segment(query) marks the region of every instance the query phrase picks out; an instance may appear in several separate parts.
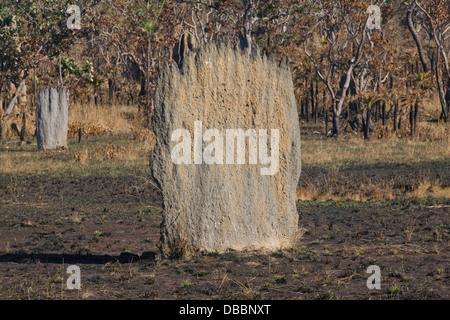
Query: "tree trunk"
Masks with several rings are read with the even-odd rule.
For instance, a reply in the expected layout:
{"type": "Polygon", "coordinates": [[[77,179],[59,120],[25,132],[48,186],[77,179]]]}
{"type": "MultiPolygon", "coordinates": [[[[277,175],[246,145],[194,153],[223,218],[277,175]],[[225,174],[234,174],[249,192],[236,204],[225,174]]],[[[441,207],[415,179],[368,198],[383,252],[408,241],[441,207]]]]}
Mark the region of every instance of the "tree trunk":
{"type": "Polygon", "coordinates": [[[420,59],[423,67],[424,73],[427,73],[429,70],[429,68],[421,42],[413,23],[412,18],[413,13],[416,7],[416,5],[414,1],[413,0],[407,11],[407,22],[408,28],[412,36],[414,41],[415,41],[419,56],[420,59]]]}
{"type": "Polygon", "coordinates": [[[3,140],[3,131],[5,127],[11,113],[14,109],[16,105],[16,103],[23,88],[24,87],[29,76],[29,74],[27,74],[21,81],[19,84],[13,97],[9,102],[5,112],[4,113],[3,118],[0,122],[0,145],[4,143],[3,140]]]}
{"type": "Polygon", "coordinates": [[[371,111],[372,110],[368,109],[364,111],[363,120],[363,131],[365,141],[370,139],[371,116],[371,111]]]}
{"type": "Polygon", "coordinates": [[[251,54],[252,50],[252,22],[254,11],[254,5],[253,0],[244,0],[243,3],[245,7],[245,10],[243,18],[244,22],[243,29],[240,33],[239,36],[241,50],[246,50],[249,55],[251,54]]]}
{"type": "Polygon", "coordinates": [[[22,125],[20,133],[20,144],[22,144],[25,139],[26,125],[26,114],[24,111],[22,119],[22,125]]]}
{"type": "Polygon", "coordinates": [[[4,129],[4,123],[0,122],[0,146],[4,145],[3,135],[4,129]]]}
{"type": "Polygon", "coordinates": [[[305,103],[305,110],[306,118],[306,122],[309,122],[309,101],[310,101],[309,97],[309,93],[308,91],[306,96],[305,103]]]}
{"type": "Polygon", "coordinates": [[[378,118],[379,114],[378,109],[379,111],[379,103],[377,102],[375,102],[374,109],[374,121],[377,122],[378,122],[378,118]]]}
{"type": "MultiPolygon", "coordinates": [[[[33,88],[34,94],[33,98],[34,108],[36,108],[37,92],[37,79],[36,70],[36,66],[34,66],[33,79],[33,88]]],[[[74,96],[76,96],[75,94],[74,96]]]]}
{"type": "Polygon", "coordinates": [[[311,95],[311,104],[312,118],[314,119],[314,123],[317,123],[316,112],[317,107],[317,103],[315,98],[314,89],[314,82],[311,83],[310,93],[311,91],[310,97],[311,95]]]}
{"type": "Polygon", "coordinates": [[[147,120],[147,127],[149,130],[151,125],[150,104],[150,62],[151,44],[151,40],[149,36],[148,40],[147,53],[147,69],[146,80],[147,84],[146,91],[146,102],[147,120]]]}
{"type": "Polygon", "coordinates": [[[349,110],[346,110],[345,114],[345,118],[343,123],[341,124],[341,128],[342,127],[344,132],[348,131],[346,130],[349,122],[350,113],[349,110]]]}
{"type": "Polygon", "coordinates": [[[111,105],[113,104],[114,92],[114,83],[112,79],[108,79],[108,85],[109,93],[108,91],[109,97],[109,104],[111,105]]]}
{"type": "Polygon", "coordinates": [[[446,99],[446,95],[444,91],[443,81],[437,66],[436,67],[436,79],[438,86],[438,92],[441,105],[442,115],[444,122],[447,122],[449,117],[448,110],[447,102],[446,99]]]}
{"type": "Polygon", "coordinates": [[[449,114],[450,112],[450,78],[448,84],[445,97],[447,108],[447,114],[449,114]]]}
{"type": "Polygon", "coordinates": [[[414,108],[414,115],[413,119],[414,125],[414,131],[415,135],[417,133],[418,123],[419,104],[419,102],[420,101],[416,100],[414,108]]]}
{"type": "Polygon", "coordinates": [[[447,87],[445,98],[447,103],[447,106],[450,106],[450,82],[449,80],[447,87]]]}
{"type": "Polygon", "coordinates": [[[394,124],[393,126],[395,132],[398,128],[398,102],[395,102],[394,109],[394,116],[393,118],[394,124]]]}
{"type": "Polygon", "coordinates": [[[340,122],[339,115],[338,115],[335,113],[333,113],[333,126],[332,131],[333,135],[338,136],[340,135],[340,122]]]}
{"type": "Polygon", "coordinates": [[[317,124],[318,120],[318,105],[316,101],[314,112],[314,123],[317,124]]]}
{"type": "Polygon", "coordinates": [[[314,123],[317,124],[319,115],[319,111],[318,94],[317,81],[316,83],[315,97],[315,101],[314,118],[314,123]]]}
{"type": "Polygon", "coordinates": [[[142,108],[144,103],[143,100],[146,93],[146,75],[143,73],[141,73],[140,78],[140,89],[138,101],[138,112],[140,115],[141,111],[141,106],[142,108]]]}

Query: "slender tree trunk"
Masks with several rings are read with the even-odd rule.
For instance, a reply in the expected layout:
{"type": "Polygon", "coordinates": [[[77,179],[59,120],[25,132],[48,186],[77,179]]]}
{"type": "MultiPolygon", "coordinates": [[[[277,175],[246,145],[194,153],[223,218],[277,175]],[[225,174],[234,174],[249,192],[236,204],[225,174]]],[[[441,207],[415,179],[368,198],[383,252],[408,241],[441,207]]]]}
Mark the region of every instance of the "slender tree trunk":
{"type": "MultiPolygon", "coordinates": [[[[94,37],[94,33],[91,33],[91,56],[92,62],[94,65],[95,61],[95,52],[94,37]]],[[[93,85],[94,103],[97,104],[97,99],[96,94],[97,92],[96,83],[91,84],[93,85]]],[[[88,97],[88,101],[90,102],[90,97],[88,97]]]]}
{"type": "MultiPolygon", "coordinates": [[[[103,104],[103,99],[100,82],[98,82],[98,84],[96,86],[97,89],[96,104],[98,103],[103,104]]],[[[98,48],[97,49],[97,74],[100,74],[100,56],[98,48]]]]}
{"type": "Polygon", "coordinates": [[[377,101],[374,106],[374,121],[377,122],[378,122],[378,108],[379,106],[377,101]]]}
{"type": "Polygon", "coordinates": [[[345,118],[343,124],[341,126],[343,127],[343,131],[345,132],[348,130],[346,130],[348,125],[350,114],[349,110],[346,110],[345,114],[345,118]]]}
{"type": "Polygon", "coordinates": [[[4,144],[3,137],[4,129],[7,122],[11,113],[14,109],[19,96],[20,95],[23,88],[24,87],[29,76],[29,74],[27,74],[21,81],[19,84],[13,97],[9,102],[5,112],[4,113],[3,118],[0,122],[0,145],[4,144]]]}
{"type": "Polygon", "coordinates": [[[314,123],[317,123],[316,114],[317,103],[315,98],[314,91],[314,81],[313,83],[312,81],[310,90],[311,94],[311,104],[312,118],[314,119],[314,123]]]}
{"type": "Polygon", "coordinates": [[[412,104],[410,107],[409,117],[410,123],[410,135],[413,137],[415,134],[414,116],[414,111],[413,106],[412,104]]]}
{"type": "MultiPolygon", "coordinates": [[[[146,94],[147,83],[146,78],[147,78],[146,73],[142,72],[140,74],[140,88],[138,100],[138,112],[141,113],[141,108],[144,108],[144,97],[146,94]]],[[[142,111],[143,115],[145,111],[142,111]]]]}
{"type": "Polygon", "coordinates": [[[438,62],[436,66],[436,80],[438,87],[438,92],[441,105],[442,115],[444,122],[447,122],[449,117],[445,91],[444,92],[444,87],[441,73],[439,71],[439,66],[438,68],[439,63],[439,55],[437,59],[438,61],[438,62]]]}
{"type": "Polygon", "coordinates": [[[393,124],[394,131],[397,131],[398,127],[398,102],[395,102],[394,109],[394,118],[393,116],[394,126],[393,124]]]}
{"type": "Polygon", "coordinates": [[[4,123],[0,122],[0,146],[4,145],[3,135],[4,129],[4,123]]]}
{"type": "Polygon", "coordinates": [[[318,120],[318,105],[316,101],[314,112],[314,123],[317,124],[318,120]]]}
{"type": "Polygon", "coordinates": [[[309,91],[308,91],[306,96],[305,105],[306,123],[307,122],[309,122],[309,100],[310,102],[309,95],[309,91]]]}
{"type": "Polygon", "coordinates": [[[338,115],[335,113],[333,113],[333,127],[332,129],[333,135],[338,136],[340,135],[340,122],[339,115],[338,115]]]}
{"type": "Polygon", "coordinates": [[[60,86],[64,86],[62,74],[61,59],[61,53],[58,57],[58,66],[59,78],[60,84],[61,82],[60,86]]]}
{"type": "Polygon", "coordinates": [[[414,115],[413,119],[414,125],[414,134],[417,134],[418,122],[419,106],[419,102],[417,99],[414,106],[414,115]]]}
{"type": "Polygon", "coordinates": [[[319,98],[318,89],[318,85],[316,81],[315,93],[314,91],[315,98],[314,121],[315,124],[319,123],[318,122],[319,112],[318,108],[319,110],[318,96],[319,98]]]}
{"type": "Polygon", "coordinates": [[[382,108],[382,125],[385,126],[386,118],[386,103],[387,102],[383,101],[382,108]]]}
{"type": "Polygon", "coordinates": [[[148,37],[147,56],[147,69],[146,80],[147,84],[146,91],[146,101],[147,121],[147,128],[150,129],[151,124],[150,105],[150,59],[151,45],[151,41],[150,37],[148,37]]]}
{"type": "Polygon", "coordinates": [[[313,86],[313,82],[311,83],[310,92],[311,109],[311,119],[314,120],[314,114],[315,110],[314,112],[315,106],[314,95],[313,86]]]}
{"type": "Polygon", "coordinates": [[[33,85],[34,95],[34,101],[33,99],[34,104],[34,108],[36,108],[37,91],[37,79],[36,70],[36,66],[33,67],[34,71],[33,85]]]}
{"type": "Polygon", "coordinates": [[[112,79],[108,79],[108,90],[109,100],[109,104],[111,105],[113,104],[114,92],[114,83],[112,79]]]}
{"type": "Polygon", "coordinates": [[[363,130],[364,138],[365,140],[369,140],[371,136],[370,135],[371,117],[371,111],[372,110],[368,109],[364,111],[363,120],[363,130]]]}
{"type": "Polygon", "coordinates": [[[22,125],[20,133],[20,144],[22,144],[25,139],[26,125],[26,114],[24,111],[22,118],[22,125]]]}
{"type": "Polygon", "coordinates": [[[254,5],[253,0],[244,0],[243,3],[245,8],[244,17],[243,16],[244,20],[243,30],[240,32],[239,37],[240,42],[241,50],[246,50],[249,55],[251,54],[252,50],[252,34],[251,36],[252,30],[252,22],[254,10],[254,5]]]}
{"type": "Polygon", "coordinates": [[[414,1],[413,0],[407,11],[407,15],[406,17],[408,28],[412,36],[414,41],[415,41],[419,56],[420,59],[423,67],[424,73],[428,72],[429,68],[421,42],[412,20],[412,16],[414,11],[416,7],[416,5],[414,1]]]}
{"type": "Polygon", "coordinates": [[[447,112],[449,115],[450,111],[450,78],[447,86],[447,88],[445,98],[447,106],[447,112]]]}
{"type": "Polygon", "coordinates": [[[322,106],[322,114],[324,114],[324,115],[328,113],[328,110],[326,102],[326,92],[324,88],[323,92],[322,101],[323,99],[322,106]]]}

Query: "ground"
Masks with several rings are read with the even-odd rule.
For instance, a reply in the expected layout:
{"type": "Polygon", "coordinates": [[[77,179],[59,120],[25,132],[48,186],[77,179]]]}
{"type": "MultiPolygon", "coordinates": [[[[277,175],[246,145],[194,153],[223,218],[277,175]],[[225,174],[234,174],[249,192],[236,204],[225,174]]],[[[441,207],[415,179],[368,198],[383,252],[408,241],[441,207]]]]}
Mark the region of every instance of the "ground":
{"type": "MultiPolygon", "coordinates": [[[[139,174],[128,168],[105,170],[84,174],[75,170],[71,173],[0,174],[0,299],[450,299],[449,261],[450,199],[421,199],[411,198],[357,202],[352,200],[298,201],[299,226],[306,230],[294,248],[269,254],[252,252],[203,255],[186,260],[173,260],[161,259],[157,246],[159,238],[159,225],[162,219],[160,193],[151,183],[145,170],[139,174]],[[73,264],[80,266],[82,290],[68,290],[65,284],[67,267],[73,264]],[[381,270],[381,290],[369,290],[366,285],[369,265],[378,265],[381,270]]],[[[418,169],[414,166],[388,166],[375,168],[383,175],[414,176],[418,169]]],[[[422,169],[430,175],[450,173],[450,161],[443,161],[422,169]]],[[[354,169],[339,171],[344,184],[353,181],[355,188],[359,182],[351,177],[359,172],[354,169]]],[[[305,166],[302,175],[306,177],[315,176],[317,168],[305,166]]],[[[359,175],[371,175],[371,168],[360,168],[359,175]]],[[[65,152],[53,156],[66,157],[65,152]]]]}
{"type": "Polygon", "coordinates": [[[67,149],[50,152],[38,151],[31,135],[22,146],[12,136],[0,150],[0,299],[450,299],[450,144],[449,125],[421,122],[418,138],[392,137],[365,141],[358,135],[349,133],[338,139],[324,137],[322,125],[302,122],[302,172],[297,192],[299,220],[299,228],[304,234],[292,248],[272,253],[231,251],[221,255],[211,254],[176,260],[162,259],[158,249],[159,227],[162,220],[161,195],[149,177],[149,154],[154,144],[151,133],[144,129],[125,132],[114,130],[114,123],[119,129],[138,127],[136,112],[127,107],[101,109],[92,107],[73,117],[74,107],[69,125],[70,141],[67,149]],[[81,272],[81,290],[70,290],[66,287],[67,269],[71,265],[79,265],[81,272]],[[367,289],[368,266],[377,265],[381,272],[381,289],[367,289]],[[84,137],[79,144],[76,134],[81,124],[84,137]]]}

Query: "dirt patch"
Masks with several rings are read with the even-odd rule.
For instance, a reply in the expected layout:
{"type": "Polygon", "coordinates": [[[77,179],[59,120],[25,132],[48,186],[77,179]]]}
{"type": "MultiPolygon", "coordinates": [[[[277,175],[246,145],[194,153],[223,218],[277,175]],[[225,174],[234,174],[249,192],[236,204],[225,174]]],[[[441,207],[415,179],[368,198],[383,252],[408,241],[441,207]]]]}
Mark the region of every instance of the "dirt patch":
{"type": "Polygon", "coordinates": [[[295,248],[271,254],[249,252],[199,256],[187,261],[161,259],[157,246],[161,219],[160,194],[146,179],[129,175],[116,177],[101,176],[77,177],[58,177],[1,175],[0,183],[0,299],[275,299],[450,299],[448,260],[449,262],[450,201],[419,200],[395,200],[388,203],[324,202],[301,202],[298,207],[301,226],[307,230],[295,248]],[[81,269],[82,290],[66,290],[67,266],[77,264],[81,269]],[[365,284],[369,276],[366,272],[369,265],[378,265],[381,270],[381,290],[369,290],[365,284]]]}

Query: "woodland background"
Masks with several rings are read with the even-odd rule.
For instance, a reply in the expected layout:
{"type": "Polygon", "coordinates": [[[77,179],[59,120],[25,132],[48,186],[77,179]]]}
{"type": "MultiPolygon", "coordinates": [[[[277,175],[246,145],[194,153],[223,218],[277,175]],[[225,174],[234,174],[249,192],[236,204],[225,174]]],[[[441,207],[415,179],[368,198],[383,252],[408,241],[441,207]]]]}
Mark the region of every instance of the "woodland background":
{"type": "MultiPolygon", "coordinates": [[[[450,5],[446,0],[418,1],[279,1],[275,0],[173,1],[98,1],[4,0],[0,6],[0,114],[1,132],[10,131],[7,122],[13,114],[19,119],[27,112],[31,123],[36,90],[43,86],[63,84],[69,91],[71,104],[76,105],[133,105],[137,108],[144,127],[150,128],[153,109],[152,97],[159,71],[164,64],[178,59],[178,64],[188,51],[194,52],[210,41],[231,41],[250,53],[255,50],[289,63],[293,76],[301,119],[323,124],[322,134],[337,136],[346,130],[362,132],[365,139],[369,139],[375,129],[377,138],[394,134],[400,136],[418,134],[417,123],[428,102],[433,101],[433,120],[447,122],[449,117],[450,75],[448,59],[450,44],[450,5]],[[68,30],[67,23],[73,12],[66,12],[70,5],[79,5],[81,16],[81,29],[68,30]],[[381,10],[381,29],[371,28],[368,10],[370,4],[378,5],[381,10]],[[20,100],[17,107],[14,98],[20,100]]],[[[32,134],[33,124],[27,126],[28,133],[32,134]]]]}

